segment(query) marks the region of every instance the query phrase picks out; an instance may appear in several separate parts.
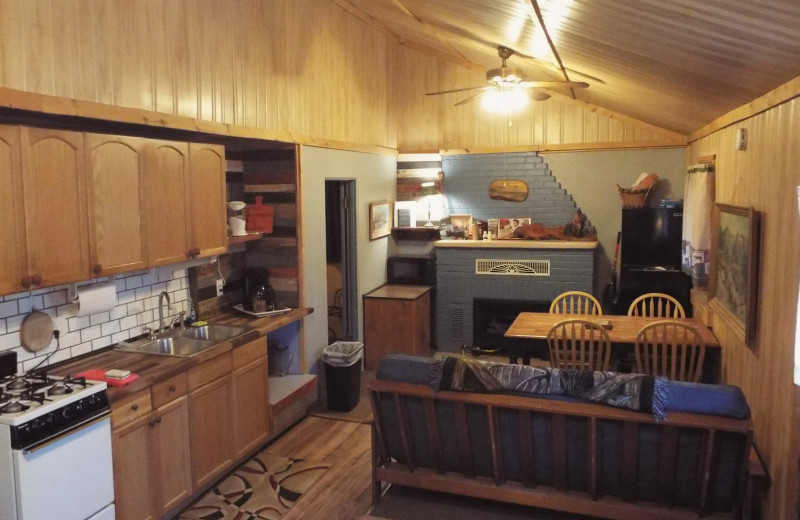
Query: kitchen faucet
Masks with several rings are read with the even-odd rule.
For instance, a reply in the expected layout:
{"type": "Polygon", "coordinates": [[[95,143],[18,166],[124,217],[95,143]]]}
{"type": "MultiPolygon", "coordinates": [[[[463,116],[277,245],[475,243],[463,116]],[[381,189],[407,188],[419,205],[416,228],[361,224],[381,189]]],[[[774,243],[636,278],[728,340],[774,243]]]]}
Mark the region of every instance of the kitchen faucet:
{"type": "Polygon", "coordinates": [[[163,303],[163,299],[166,298],[167,306],[167,312],[169,313],[171,309],[171,303],[169,295],[166,291],[162,291],[159,296],[158,307],[159,325],[158,332],[161,333],[166,330],[164,325],[163,310],[162,311],[163,303]]]}

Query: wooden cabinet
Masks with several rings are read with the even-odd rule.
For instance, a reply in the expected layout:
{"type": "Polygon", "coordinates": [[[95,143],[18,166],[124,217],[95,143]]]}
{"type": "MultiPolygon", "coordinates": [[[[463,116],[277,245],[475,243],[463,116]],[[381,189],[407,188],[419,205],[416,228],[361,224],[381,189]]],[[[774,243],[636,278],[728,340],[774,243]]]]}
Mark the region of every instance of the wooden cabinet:
{"type": "Polygon", "coordinates": [[[192,453],[192,479],[195,488],[200,488],[211,482],[219,476],[231,465],[233,458],[231,415],[230,405],[232,396],[231,383],[231,355],[227,353],[188,371],[189,389],[189,418],[190,422],[189,435],[192,453]]]}
{"type": "Polygon", "coordinates": [[[168,141],[149,141],[146,151],[146,220],[153,223],[148,232],[149,265],[156,266],[180,262],[192,257],[189,245],[189,200],[186,182],[188,174],[188,144],[168,141]]]}
{"type": "Polygon", "coordinates": [[[232,374],[232,402],[233,446],[234,457],[238,458],[243,456],[266,440],[269,433],[269,420],[270,414],[268,392],[267,363],[267,340],[263,337],[234,350],[234,370],[232,374]]]}
{"type": "Polygon", "coordinates": [[[159,407],[154,411],[150,411],[150,390],[145,390],[114,406],[112,413],[112,440],[115,488],[116,516],[117,520],[142,520],[160,518],[190,496],[192,491],[190,468],[188,402],[185,394],[159,407]]]}
{"type": "Polygon", "coordinates": [[[225,173],[226,167],[224,147],[219,145],[192,143],[189,145],[190,163],[188,185],[190,216],[190,249],[194,249],[196,257],[202,257],[225,253],[227,249],[227,234],[225,173]]]}
{"type": "Polygon", "coordinates": [[[0,245],[0,295],[22,291],[22,279],[27,276],[27,264],[22,176],[20,153],[20,127],[0,125],[0,186],[4,186],[0,191],[0,245]]]}
{"type": "Polygon", "coordinates": [[[100,134],[86,134],[86,159],[88,175],[88,197],[90,256],[93,275],[98,276],[146,268],[148,259],[147,222],[145,216],[145,190],[146,186],[144,152],[146,140],[134,138],[100,134]]]}
{"type": "Polygon", "coordinates": [[[390,353],[402,353],[423,356],[431,356],[431,286],[385,285],[363,296],[365,359],[365,369],[374,370],[381,358],[390,353]]]}
{"type": "Polygon", "coordinates": [[[23,279],[22,285],[27,288],[34,286],[49,286],[90,278],[87,206],[83,137],[82,133],[48,129],[21,127],[21,158],[23,177],[23,193],[27,246],[27,274],[23,279]]]}

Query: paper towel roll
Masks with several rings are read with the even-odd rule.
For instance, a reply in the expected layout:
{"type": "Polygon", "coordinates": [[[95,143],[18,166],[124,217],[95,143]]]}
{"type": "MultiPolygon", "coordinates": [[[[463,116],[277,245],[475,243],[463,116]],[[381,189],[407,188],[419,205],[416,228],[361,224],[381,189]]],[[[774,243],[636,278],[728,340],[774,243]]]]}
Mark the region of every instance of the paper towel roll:
{"type": "Polygon", "coordinates": [[[77,316],[84,316],[109,311],[117,305],[117,299],[116,286],[113,282],[93,285],[78,287],[78,295],[75,302],[78,306],[77,316]]]}

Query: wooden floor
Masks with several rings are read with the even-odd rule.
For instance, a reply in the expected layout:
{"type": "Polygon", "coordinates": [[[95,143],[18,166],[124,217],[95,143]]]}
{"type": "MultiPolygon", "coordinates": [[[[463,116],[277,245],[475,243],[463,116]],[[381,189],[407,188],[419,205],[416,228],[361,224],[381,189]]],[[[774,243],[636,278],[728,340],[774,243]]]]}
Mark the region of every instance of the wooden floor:
{"type": "Polygon", "coordinates": [[[316,417],[307,417],[270,445],[267,451],[289,457],[327,462],[332,464],[331,468],[310,491],[303,496],[284,518],[284,520],[348,520],[357,519],[369,512],[371,505],[371,449],[370,426],[362,423],[316,417]]]}

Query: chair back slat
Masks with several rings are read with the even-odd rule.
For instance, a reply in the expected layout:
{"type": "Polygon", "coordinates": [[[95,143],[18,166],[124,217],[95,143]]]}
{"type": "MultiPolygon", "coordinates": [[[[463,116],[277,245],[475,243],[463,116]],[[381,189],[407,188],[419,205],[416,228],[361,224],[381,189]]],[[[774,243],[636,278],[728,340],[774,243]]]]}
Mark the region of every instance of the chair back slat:
{"type": "Polygon", "coordinates": [[[602,309],[600,303],[590,294],[580,291],[569,291],[559,295],[551,304],[549,313],[574,314],[597,315],[602,315],[602,309]]]}
{"type": "Polygon", "coordinates": [[[656,317],[664,318],[685,318],[685,312],[683,306],[673,297],[669,295],[661,293],[647,293],[636,298],[629,307],[628,312],[628,316],[656,317]]]}
{"type": "Polygon", "coordinates": [[[635,346],[636,372],[656,376],[663,376],[673,380],[680,381],[698,382],[702,374],[702,370],[705,357],[705,343],[697,329],[685,323],[676,321],[662,320],[647,325],[641,329],[637,335],[635,346]]]}
{"type": "Polygon", "coordinates": [[[607,371],[610,361],[611,343],[607,332],[598,324],[591,321],[579,319],[571,319],[556,323],[550,330],[547,337],[551,366],[555,368],[592,371],[597,370],[607,371]]]}

